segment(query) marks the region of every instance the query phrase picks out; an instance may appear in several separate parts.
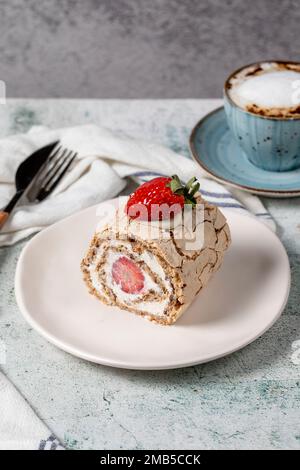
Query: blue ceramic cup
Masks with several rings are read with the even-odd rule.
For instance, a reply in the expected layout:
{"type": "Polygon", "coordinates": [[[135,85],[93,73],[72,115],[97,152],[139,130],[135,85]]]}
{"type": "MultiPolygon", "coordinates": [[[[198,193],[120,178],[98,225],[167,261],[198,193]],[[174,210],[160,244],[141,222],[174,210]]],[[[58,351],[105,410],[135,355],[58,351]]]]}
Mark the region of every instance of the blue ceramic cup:
{"type": "Polygon", "coordinates": [[[231,78],[244,69],[253,66],[259,66],[259,64],[250,64],[232,73],[225,82],[224,91],[224,105],[228,123],[233,135],[248,158],[253,164],[265,170],[279,172],[292,170],[300,167],[300,117],[270,117],[254,113],[246,110],[236,104],[231,98],[229,92],[231,78]]]}

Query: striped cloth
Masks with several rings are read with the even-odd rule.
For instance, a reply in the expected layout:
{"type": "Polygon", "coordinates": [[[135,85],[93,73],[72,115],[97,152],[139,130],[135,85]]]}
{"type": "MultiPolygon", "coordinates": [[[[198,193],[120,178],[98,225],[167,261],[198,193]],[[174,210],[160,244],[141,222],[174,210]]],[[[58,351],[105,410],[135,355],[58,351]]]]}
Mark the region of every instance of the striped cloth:
{"type": "Polygon", "coordinates": [[[64,448],[60,443],[58,439],[53,435],[55,434],[51,434],[46,440],[42,439],[41,441],[40,439],[38,450],[64,450],[64,448]]]}
{"type": "Polygon", "coordinates": [[[0,450],[63,450],[64,448],[53,434],[49,430],[45,424],[39,419],[30,406],[17,390],[0,371],[0,450]]]}

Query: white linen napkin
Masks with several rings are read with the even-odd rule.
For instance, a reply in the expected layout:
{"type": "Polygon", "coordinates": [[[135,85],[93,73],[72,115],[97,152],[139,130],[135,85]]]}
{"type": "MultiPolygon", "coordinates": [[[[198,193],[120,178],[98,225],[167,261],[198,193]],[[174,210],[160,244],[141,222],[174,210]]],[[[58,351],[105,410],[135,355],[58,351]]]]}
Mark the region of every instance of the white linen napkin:
{"type": "MultiPolygon", "coordinates": [[[[250,211],[274,229],[276,225],[257,197],[237,190],[232,191],[211,180],[207,179],[196,163],[189,159],[179,155],[168,149],[154,143],[117,136],[108,130],[91,125],[77,127],[54,130],[43,127],[34,127],[26,134],[8,137],[0,141],[0,205],[5,206],[14,192],[14,177],[18,165],[35,150],[57,140],[67,147],[78,152],[79,156],[54,193],[42,203],[19,205],[0,232],[0,246],[10,245],[79,210],[113,197],[120,193],[126,184],[125,177],[132,177],[138,182],[143,182],[162,174],[169,175],[178,174],[181,179],[186,180],[194,175],[199,178],[203,197],[221,207],[228,207],[241,212],[250,211]]],[[[57,450],[63,448],[58,441],[36,415],[21,395],[0,372],[0,449],[42,449],[57,450]]]]}
{"type": "Polygon", "coordinates": [[[257,197],[235,190],[234,194],[217,183],[204,177],[204,173],[195,162],[190,159],[183,157],[164,147],[154,143],[117,136],[109,130],[92,125],[53,130],[40,126],[34,127],[26,134],[11,136],[0,141],[0,206],[4,207],[14,192],[14,177],[18,165],[35,150],[57,140],[67,147],[78,152],[78,157],[69,171],[51,196],[39,204],[19,204],[0,232],[0,246],[12,244],[79,210],[113,197],[120,193],[126,184],[124,177],[135,177],[138,182],[149,179],[157,174],[177,174],[184,180],[195,175],[199,177],[203,196],[221,207],[230,207],[237,210],[247,209],[274,228],[274,223],[257,197]]]}
{"type": "Polygon", "coordinates": [[[54,435],[48,429],[37,416],[25,400],[12,384],[11,384],[0,371],[0,450],[62,450],[64,449],[54,435]]]}

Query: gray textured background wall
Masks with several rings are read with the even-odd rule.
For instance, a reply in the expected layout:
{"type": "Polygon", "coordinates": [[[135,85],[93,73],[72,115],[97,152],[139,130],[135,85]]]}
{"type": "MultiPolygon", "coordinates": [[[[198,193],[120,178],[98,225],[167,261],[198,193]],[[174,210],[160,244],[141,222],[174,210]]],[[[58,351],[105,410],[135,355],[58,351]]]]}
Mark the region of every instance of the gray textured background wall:
{"type": "Polygon", "coordinates": [[[300,0],[70,0],[0,0],[0,46],[0,78],[7,83],[7,96],[22,97],[114,97],[129,98],[216,97],[220,96],[224,78],[233,69],[245,63],[265,58],[285,58],[300,60],[300,0]]]}

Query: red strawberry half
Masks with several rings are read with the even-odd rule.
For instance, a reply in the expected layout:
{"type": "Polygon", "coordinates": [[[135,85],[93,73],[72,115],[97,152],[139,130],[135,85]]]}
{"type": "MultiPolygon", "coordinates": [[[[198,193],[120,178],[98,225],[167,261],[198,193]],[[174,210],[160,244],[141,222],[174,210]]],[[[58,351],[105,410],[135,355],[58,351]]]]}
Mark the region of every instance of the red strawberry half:
{"type": "Polygon", "coordinates": [[[122,256],[117,260],[113,263],[112,270],[112,276],[114,280],[121,288],[125,292],[131,294],[137,294],[143,289],[144,285],[144,276],[139,266],[130,259],[124,256],[122,256]]]}
{"type": "Polygon", "coordinates": [[[194,177],[184,186],[177,175],[170,177],[158,177],[141,185],[130,197],[126,206],[125,211],[130,218],[140,220],[162,220],[174,217],[177,213],[181,211],[185,204],[190,204],[195,205],[196,201],[194,195],[198,191],[200,186],[194,177]]]}

